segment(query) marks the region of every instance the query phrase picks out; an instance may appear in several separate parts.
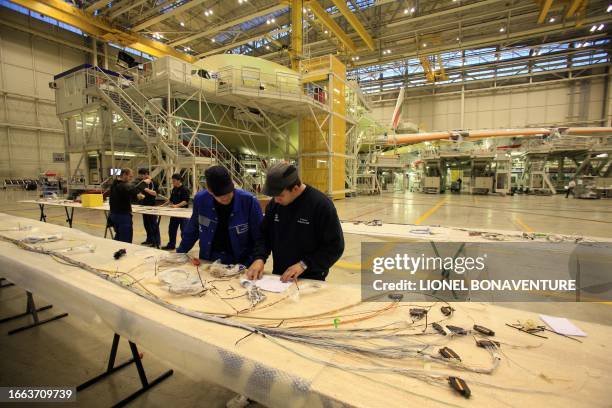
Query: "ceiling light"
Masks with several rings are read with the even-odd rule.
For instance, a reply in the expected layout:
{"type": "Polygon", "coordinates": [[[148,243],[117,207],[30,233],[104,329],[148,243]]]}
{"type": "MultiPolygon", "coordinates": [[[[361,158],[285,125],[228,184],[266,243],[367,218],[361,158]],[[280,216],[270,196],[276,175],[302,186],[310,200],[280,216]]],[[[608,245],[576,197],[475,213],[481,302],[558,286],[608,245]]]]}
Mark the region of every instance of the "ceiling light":
{"type": "Polygon", "coordinates": [[[423,43],[422,46],[422,47],[426,48],[424,47],[427,47],[427,43],[423,43]]]}
{"type": "Polygon", "coordinates": [[[499,32],[503,33],[504,31],[505,33],[505,28],[503,27],[502,26],[499,30],[499,32]]]}
{"type": "Polygon", "coordinates": [[[606,10],[607,12],[611,12],[612,10],[612,4],[608,5],[608,6],[606,10]]]}
{"type": "Polygon", "coordinates": [[[266,22],[267,25],[270,25],[271,23],[270,19],[267,19],[266,22]]]}
{"type": "Polygon", "coordinates": [[[549,20],[550,23],[553,23],[557,20],[553,17],[551,17],[549,20]]]}
{"type": "Polygon", "coordinates": [[[216,41],[215,38],[212,38],[211,41],[213,43],[217,42],[216,41]]]}
{"type": "Polygon", "coordinates": [[[212,15],[213,15],[213,10],[209,10],[209,14],[212,15]]]}
{"type": "Polygon", "coordinates": [[[414,13],[415,11],[415,7],[413,7],[410,9],[410,13],[414,13]]]}
{"type": "Polygon", "coordinates": [[[599,31],[604,30],[602,29],[606,26],[604,24],[600,24],[597,29],[597,31],[599,31]]]}
{"type": "Polygon", "coordinates": [[[597,26],[595,25],[593,25],[590,30],[590,32],[594,32],[597,28],[597,26]]]}
{"type": "Polygon", "coordinates": [[[208,10],[207,12],[206,10],[204,13],[205,16],[208,16],[209,14],[208,10]]]}
{"type": "Polygon", "coordinates": [[[356,60],[360,60],[358,59],[361,57],[357,56],[355,58],[356,60]]]}
{"type": "Polygon", "coordinates": [[[328,30],[325,30],[324,33],[327,34],[328,34],[328,30]]]}
{"type": "Polygon", "coordinates": [[[180,24],[181,27],[185,27],[185,23],[181,21],[180,24]]]}
{"type": "Polygon", "coordinates": [[[275,23],[275,18],[271,18],[270,22],[271,20],[271,23],[275,23]]]}
{"type": "Polygon", "coordinates": [[[406,8],[405,10],[404,8],[404,14],[408,14],[409,12],[410,11],[406,8]]]}
{"type": "Polygon", "coordinates": [[[267,44],[265,47],[266,50],[269,50],[270,48],[269,44],[268,46],[267,44]]]}
{"type": "Polygon", "coordinates": [[[387,53],[390,54],[391,52],[391,50],[387,50],[387,53]]]}
{"type": "Polygon", "coordinates": [[[456,37],[456,41],[460,41],[460,37],[456,37]]]}

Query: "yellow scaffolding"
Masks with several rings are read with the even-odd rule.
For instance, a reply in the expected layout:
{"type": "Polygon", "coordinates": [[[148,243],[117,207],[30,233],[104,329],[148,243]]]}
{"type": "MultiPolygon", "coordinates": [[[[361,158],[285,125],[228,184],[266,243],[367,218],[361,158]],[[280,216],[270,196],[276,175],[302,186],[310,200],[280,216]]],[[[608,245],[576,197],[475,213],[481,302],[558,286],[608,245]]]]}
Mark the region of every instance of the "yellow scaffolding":
{"type": "Polygon", "coordinates": [[[346,66],[332,54],[327,56],[303,61],[304,79],[305,86],[312,87],[316,99],[328,107],[328,112],[317,113],[312,110],[311,115],[302,117],[300,121],[299,146],[300,176],[304,182],[324,192],[334,199],[344,199],[346,190],[345,185],[346,135],[346,96],[345,92],[346,66]]]}

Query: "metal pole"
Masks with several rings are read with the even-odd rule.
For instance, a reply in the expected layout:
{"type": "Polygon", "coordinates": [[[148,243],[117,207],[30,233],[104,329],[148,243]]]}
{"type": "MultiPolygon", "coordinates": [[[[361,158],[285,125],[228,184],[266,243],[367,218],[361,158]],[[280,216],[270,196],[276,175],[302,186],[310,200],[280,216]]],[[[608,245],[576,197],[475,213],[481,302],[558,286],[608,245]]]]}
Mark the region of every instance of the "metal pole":
{"type": "Polygon", "coordinates": [[[105,42],[104,44],[103,42],[104,60],[104,69],[108,69],[109,65],[108,64],[108,44],[105,42]]]}
{"type": "Polygon", "coordinates": [[[612,82],[610,78],[612,71],[609,65],[607,68],[607,75],[605,76],[604,89],[604,97],[602,121],[602,126],[612,126],[612,104],[610,100],[612,97],[612,82]]]}
{"type": "Polygon", "coordinates": [[[97,45],[97,41],[96,38],[92,37],[92,65],[97,67],[98,63],[97,45]]]}

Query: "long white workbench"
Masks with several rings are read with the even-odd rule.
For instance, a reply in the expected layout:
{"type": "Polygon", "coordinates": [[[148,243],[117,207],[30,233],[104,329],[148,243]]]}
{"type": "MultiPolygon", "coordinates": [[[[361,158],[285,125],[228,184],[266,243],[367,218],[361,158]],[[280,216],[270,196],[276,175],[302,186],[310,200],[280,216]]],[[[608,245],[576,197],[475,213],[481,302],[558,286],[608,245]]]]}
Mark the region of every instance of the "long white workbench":
{"type": "MultiPolygon", "coordinates": [[[[46,222],[45,206],[63,207],[66,214],[66,221],[71,229],[74,221],[74,209],[87,209],[103,211],[107,220],[106,224],[104,237],[106,238],[109,233],[112,235],[112,229],[109,223],[109,214],[110,210],[109,203],[105,202],[102,206],[90,207],[85,207],[79,202],[69,200],[55,199],[41,199],[37,200],[21,200],[20,203],[33,204],[38,205],[40,212],[39,220],[46,222]]],[[[162,206],[154,206],[132,205],[132,209],[133,213],[154,215],[158,217],[158,224],[162,216],[185,218],[190,218],[192,213],[192,208],[174,208],[162,206]]]]}
{"type": "MultiPolygon", "coordinates": [[[[104,326],[148,350],[196,380],[209,381],[246,395],[269,407],[326,407],[338,405],[360,407],[405,407],[409,405],[479,407],[506,406],[609,407],[612,357],[609,351],[612,328],[582,321],[574,322],[589,335],[579,342],[549,333],[546,340],[504,326],[517,320],[538,319],[535,314],[483,303],[454,303],[455,313],[445,323],[467,327],[476,323],[494,330],[502,351],[499,368],[492,374],[480,374],[417,358],[369,358],[345,350],[317,347],[303,343],[249,333],[245,330],[184,315],[83,269],[52,261],[49,256],[24,250],[12,243],[0,240],[0,276],[37,295],[41,295],[72,316],[104,326]],[[445,378],[450,375],[465,378],[472,392],[471,399],[465,399],[449,387],[445,378]],[[427,376],[427,382],[405,374],[404,369],[427,376]],[[390,366],[398,372],[384,371],[390,366]]],[[[433,353],[441,346],[451,346],[469,367],[489,367],[491,358],[485,350],[476,347],[472,336],[446,338],[429,329],[422,336],[422,321],[411,325],[407,304],[361,303],[359,286],[326,284],[321,287],[309,281],[300,281],[299,297],[268,293],[268,298],[254,309],[228,319],[233,322],[299,330],[303,333],[343,337],[352,344],[371,345],[377,342],[356,339],[373,331],[353,331],[359,329],[388,330],[390,324],[406,327],[392,331],[381,347],[406,341],[421,346],[430,345],[433,353]]],[[[219,315],[233,315],[247,305],[237,278],[220,281],[203,272],[202,280],[215,287],[203,296],[172,295],[155,279],[156,266],[163,251],[98,238],[76,230],[0,213],[0,235],[20,240],[33,231],[6,231],[12,228],[34,226],[37,234],[62,233],[63,241],[38,245],[47,249],[58,249],[87,243],[95,246],[95,252],[70,255],[74,259],[107,271],[114,276],[129,271],[138,284],[124,276],[120,280],[139,288],[143,287],[162,301],[185,309],[219,315]],[[113,252],[126,247],[128,255],[118,260],[113,260],[113,252]]],[[[429,321],[441,321],[440,304],[422,303],[431,306],[429,321]]],[[[75,378],[75,385],[84,379],[75,378]]],[[[171,386],[163,382],[159,387],[171,386]]]]}
{"type": "MultiPolygon", "coordinates": [[[[415,241],[428,241],[483,242],[501,240],[510,241],[534,239],[544,241],[549,234],[527,234],[516,231],[496,230],[474,230],[462,228],[453,228],[438,226],[430,226],[407,224],[385,223],[377,226],[376,222],[341,221],[342,229],[345,234],[351,234],[391,239],[399,239],[415,241]]],[[[38,205],[40,210],[40,221],[46,221],[45,206],[61,207],[65,209],[66,215],[66,221],[71,228],[75,209],[86,209],[104,211],[108,221],[109,206],[107,201],[100,207],[83,207],[81,203],[68,200],[55,199],[55,200],[42,199],[40,200],[23,200],[18,202],[38,205]]],[[[184,218],[190,218],[192,214],[192,208],[172,208],[160,206],[152,206],[132,205],[133,213],[154,215],[161,218],[162,216],[184,218]]],[[[611,238],[587,237],[592,240],[607,242],[612,242],[611,238]]],[[[107,222],[104,238],[110,232],[112,238],[112,232],[110,226],[107,222]]],[[[564,237],[570,239],[575,237],[564,237]]]]}

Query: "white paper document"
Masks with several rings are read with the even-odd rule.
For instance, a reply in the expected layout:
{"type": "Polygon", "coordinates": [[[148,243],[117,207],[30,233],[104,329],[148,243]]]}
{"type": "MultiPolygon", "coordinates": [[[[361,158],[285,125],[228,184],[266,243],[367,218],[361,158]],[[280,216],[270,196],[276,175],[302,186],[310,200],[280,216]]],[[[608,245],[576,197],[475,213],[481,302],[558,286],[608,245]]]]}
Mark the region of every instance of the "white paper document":
{"type": "Polygon", "coordinates": [[[577,336],[584,337],[588,335],[580,329],[567,319],[565,318],[544,315],[540,315],[541,320],[545,322],[550,328],[552,330],[557,333],[569,336],[577,336]]]}
{"type": "MultiPolygon", "coordinates": [[[[256,286],[265,291],[277,293],[282,293],[286,291],[294,282],[293,281],[285,282],[280,282],[280,276],[274,275],[263,275],[262,279],[252,281],[256,286]]],[[[241,283],[244,287],[244,282],[246,279],[242,278],[241,283]]]]}

